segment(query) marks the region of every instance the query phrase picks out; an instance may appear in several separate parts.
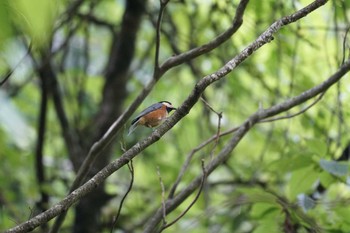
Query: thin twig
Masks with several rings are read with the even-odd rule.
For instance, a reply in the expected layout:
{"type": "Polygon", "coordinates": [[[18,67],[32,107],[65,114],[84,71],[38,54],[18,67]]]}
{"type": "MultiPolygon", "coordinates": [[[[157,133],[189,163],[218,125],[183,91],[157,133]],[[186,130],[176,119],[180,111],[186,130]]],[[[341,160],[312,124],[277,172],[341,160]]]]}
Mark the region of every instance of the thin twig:
{"type": "Polygon", "coordinates": [[[204,185],[207,175],[207,174],[205,167],[203,158],[201,162],[202,170],[202,179],[200,184],[199,189],[194,199],[186,209],[177,217],[171,222],[164,225],[164,221],[163,224],[163,225],[160,230],[159,233],[163,231],[165,229],[171,226],[181,219],[191,208],[197,201],[198,200],[204,185]]]}
{"type": "Polygon", "coordinates": [[[211,106],[203,97],[200,97],[201,101],[213,112],[218,116],[218,120],[217,131],[216,136],[215,143],[212,148],[210,154],[211,159],[212,159],[214,151],[218,144],[220,138],[221,124],[222,116],[222,112],[218,112],[212,107],[211,106]]]}
{"type": "Polygon", "coordinates": [[[130,192],[132,188],[134,181],[134,171],[133,162],[131,159],[130,161],[127,165],[131,175],[131,179],[127,190],[122,199],[120,203],[118,211],[112,224],[111,233],[113,233],[114,228],[116,225],[118,219],[121,213],[121,212],[123,205],[124,202],[126,198],[130,192]]]}
{"type": "MultiPolygon", "coordinates": [[[[218,138],[229,135],[235,132],[239,129],[239,127],[235,127],[233,128],[228,130],[224,132],[211,136],[210,138],[203,142],[192,150],[187,156],[187,158],[174,184],[170,190],[168,198],[172,198],[175,194],[175,192],[183,176],[187,170],[192,159],[195,153],[196,153],[212,142],[218,140],[218,138]]],[[[288,119],[295,117],[305,112],[312,107],[318,102],[321,100],[325,93],[323,91],[315,101],[308,106],[302,110],[294,114],[290,115],[273,118],[260,120],[260,121],[256,123],[265,123],[279,120],[288,119]]]]}
{"type": "Polygon", "coordinates": [[[0,87],[10,78],[13,73],[25,59],[30,53],[32,49],[32,44],[31,41],[27,49],[26,53],[14,67],[15,68],[10,69],[2,78],[2,80],[0,82],[0,87]]]}
{"type": "MultiPolygon", "coordinates": [[[[182,178],[187,170],[192,159],[195,153],[196,153],[205,147],[212,142],[216,140],[217,140],[217,134],[214,135],[193,149],[191,151],[187,156],[185,161],[178,176],[169,193],[168,198],[172,198],[173,197],[178,186],[182,179],[182,178]]],[[[219,137],[225,136],[229,135],[233,133],[239,129],[239,127],[235,127],[222,133],[220,133],[219,137]]]]}
{"type": "Polygon", "coordinates": [[[162,179],[159,168],[157,165],[157,173],[162,192],[162,201],[163,217],[163,225],[166,225],[166,213],[165,196],[165,189],[162,179]]]}
{"type": "Polygon", "coordinates": [[[200,99],[205,105],[207,107],[213,112],[217,115],[220,116],[218,115],[222,115],[221,111],[220,113],[215,110],[201,95],[200,99]]]}
{"type": "Polygon", "coordinates": [[[148,95],[164,73],[173,67],[204,54],[216,48],[226,41],[239,29],[242,24],[243,20],[242,18],[249,0],[241,0],[237,8],[236,15],[233,21],[232,26],[220,35],[209,42],[208,43],[191,50],[178,55],[174,61],[172,57],[165,61],[160,67],[161,72],[153,75],[153,78],[150,83],[146,86],[129,106],[110,127],[102,137],[92,145],[83,163],[80,167],[75,179],[71,187],[71,191],[79,187],[85,178],[92,165],[95,160],[107,146],[111,143],[127,120],[134,112],[137,108],[148,95]]]}
{"type": "Polygon", "coordinates": [[[154,78],[157,79],[160,77],[159,72],[160,68],[159,63],[160,43],[161,25],[162,20],[163,16],[166,6],[169,1],[167,0],[160,0],[160,8],[158,16],[157,24],[156,25],[156,40],[155,57],[154,74],[154,78]]]}
{"type": "Polygon", "coordinates": [[[340,64],[344,64],[346,56],[346,42],[347,38],[350,28],[350,26],[348,26],[345,32],[344,39],[343,37],[342,50],[343,54],[342,59],[342,63],[340,64]]]}
{"type": "Polygon", "coordinates": [[[264,123],[271,122],[284,119],[289,119],[302,114],[304,113],[312,107],[321,100],[325,93],[326,92],[324,92],[320,94],[317,99],[308,106],[300,111],[294,114],[289,114],[285,116],[278,117],[265,119],[259,121],[258,123],[264,123]]]}

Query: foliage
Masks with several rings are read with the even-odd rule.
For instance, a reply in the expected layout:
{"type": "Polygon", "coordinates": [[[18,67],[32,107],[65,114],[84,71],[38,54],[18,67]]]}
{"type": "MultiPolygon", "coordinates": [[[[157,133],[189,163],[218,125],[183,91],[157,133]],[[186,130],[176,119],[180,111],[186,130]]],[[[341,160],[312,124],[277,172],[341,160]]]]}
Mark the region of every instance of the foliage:
{"type": "MultiPolygon", "coordinates": [[[[66,196],[77,174],[78,169],[94,142],[99,140],[109,127],[135,99],[154,78],[155,54],[159,45],[159,63],[163,64],[169,58],[208,42],[230,27],[240,1],[202,0],[161,2],[166,5],[160,29],[160,44],[156,37],[158,14],[162,9],[159,1],[149,1],[137,31],[134,53],[130,52],[113,62],[114,49],[132,29],[123,31],[128,4],[140,4],[140,1],[50,1],[38,0],[34,3],[22,0],[0,2],[0,26],[4,33],[0,35],[0,71],[5,74],[10,70],[14,70],[10,78],[0,86],[0,205],[0,230],[6,230],[51,207],[66,196]],[[114,102],[108,102],[106,91],[114,78],[126,81],[114,90],[114,102]],[[38,169],[40,162],[44,169],[44,180],[40,180],[38,169]],[[61,100],[67,123],[59,110],[57,98],[61,100]],[[45,137],[40,139],[40,127],[44,123],[45,137]],[[74,152],[74,145],[82,148],[78,157],[74,152]],[[46,110],[42,111],[43,99],[48,100],[46,110]],[[54,75],[46,72],[48,63],[54,75]],[[44,146],[40,154],[40,141],[44,146]],[[39,117],[45,111],[47,117],[39,117]]],[[[169,232],[255,232],[350,232],[349,209],[349,124],[350,111],[347,106],[350,101],[348,77],[344,77],[323,94],[278,115],[286,118],[257,123],[243,138],[230,154],[229,159],[219,166],[199,185],[202,189],[198,199],[196,189],[167,215],[165,220],[168,224],[186,210],[191,203],[196,202],[185,215],[164,231],[169,232]]],[[[320,84],[334,73],[348,57],[348,17],[349,1],[333,0],[304,17],[274,33],[274,40],[260,48],[224,78],[210,85],[190,112],[167,133],[133,159],[134,181],[132,189],[126,198],[115,226],[115,232],[144,232],[167,197],[187,159],[193,156],[175,192],[175,196],[188,187],[195,178],[206,174],[201,164],[209,165],[224,150],[238,132],[234,131],[215,140],[198,149],[194,149],[209,138],[238,126],[259,109],[267,109],[320,84]]],[[[181,106],[200,79],[216,72],[251,43],[275,21],[308,5],[311,1],[269,1],[251,0],[245,9],[242,26],[226,42],[194,59],[187,60],[165,72],[153,88],[138,110],[162,100],[171,101],[174,106],[181,106]]],[[[128,188],[130,180],[130,170],[124,167],[110,175],[103,185],[106,200],[95,210],[98,215],[98,232],[109,232],[120,203],[128,188]]],[[[153,133],[151,129],[139,127],[131,136],[125,136],[131,118],[114,137],[111,148],[107,148],[95,162],[89,178],[108,164],[103,161],[115,161],[127,150],[153,133]]],[[[77,232],[77,217],[71,209],[59,232],[77,232]]],[[[52,221],[36,230],[44,232],[53,225],[52,221]]]]}

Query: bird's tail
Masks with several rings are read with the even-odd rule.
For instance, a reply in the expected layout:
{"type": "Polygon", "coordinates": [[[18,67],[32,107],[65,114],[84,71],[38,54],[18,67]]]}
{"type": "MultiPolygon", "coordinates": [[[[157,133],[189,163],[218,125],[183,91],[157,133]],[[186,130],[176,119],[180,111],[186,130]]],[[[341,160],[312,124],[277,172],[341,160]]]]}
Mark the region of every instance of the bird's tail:
{"type": "Polygon", "coordinates": [[[136,122],[134,122],[130,127],[128,131],[128,135],[126,136],[128,136],[136,129],[138,125],[138,121],[136,122]]]}

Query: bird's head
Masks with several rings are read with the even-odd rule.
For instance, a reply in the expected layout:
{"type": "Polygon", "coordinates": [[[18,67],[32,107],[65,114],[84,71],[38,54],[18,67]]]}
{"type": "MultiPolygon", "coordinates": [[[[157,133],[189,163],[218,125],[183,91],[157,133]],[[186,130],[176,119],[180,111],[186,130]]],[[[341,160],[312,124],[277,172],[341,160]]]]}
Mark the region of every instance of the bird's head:
{"type": "Polygon", "coordinates": [[[160,103],[166,106],[166,109],[168,113],[172,111],[172,110],[176,110],[176,109],[170,102],[166,101],[161,101],[158,103],[160,103]]]}

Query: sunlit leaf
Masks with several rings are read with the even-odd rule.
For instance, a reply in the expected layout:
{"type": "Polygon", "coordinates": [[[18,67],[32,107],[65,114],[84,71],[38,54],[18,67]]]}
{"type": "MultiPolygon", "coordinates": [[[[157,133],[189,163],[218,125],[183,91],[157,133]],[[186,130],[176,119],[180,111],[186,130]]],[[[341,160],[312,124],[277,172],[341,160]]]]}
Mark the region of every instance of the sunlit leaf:
{"type": "Polygon", "coordinates": [[[10,9],[9,4],[7,0],[3,0],[1,1],[0,2],[0,26],[1,30],[0,37],[0,50],[4,43],[9,37],[11,37],[13,29],[12,31],[12,29],[10,19],[10,9]]]}
{"type": "Polygon", "coordinates": [[[13,17],[16,24],[20,28],[31,37],[32,41],[36,46],[40,47],[46,44],[50,38],[53,27],[54,20],[57,14],[57,1],[35,0],[30,1],[24,0],[11,0],[11,6],[13,10],[13,17]]]}
{"type": "Polygon", "coordinates": [[[319,177],[320,179],[320,183],[326,188],[327,188],[333,183],[337,181],[335,177],[328,172],[326,171],[322,171],[324,172],[321,172],[319,177]]]}
{"type": "Polygon", "coordinates": [[[257,203],[253,205],[251,212],[252,217],[259,218],[264,218],[272,214],[272,215],[276,214],[275,211],[279,212],[280,210],[279,205],[278,207],[277,203],[257,203]]]}
{"type": "Polygon", "coordinates": [[[288,185],[288,196],[292,199],[294,200],[297,196],[298,195],[302,193],[306,193],[307,191],[311,190],[313,184],[317,181],[319,174],[314,170],[313,166],[307,166],[309,167],[298,169],[300,170],[295,170],[292,174],[290,181],[288,185]]]}

